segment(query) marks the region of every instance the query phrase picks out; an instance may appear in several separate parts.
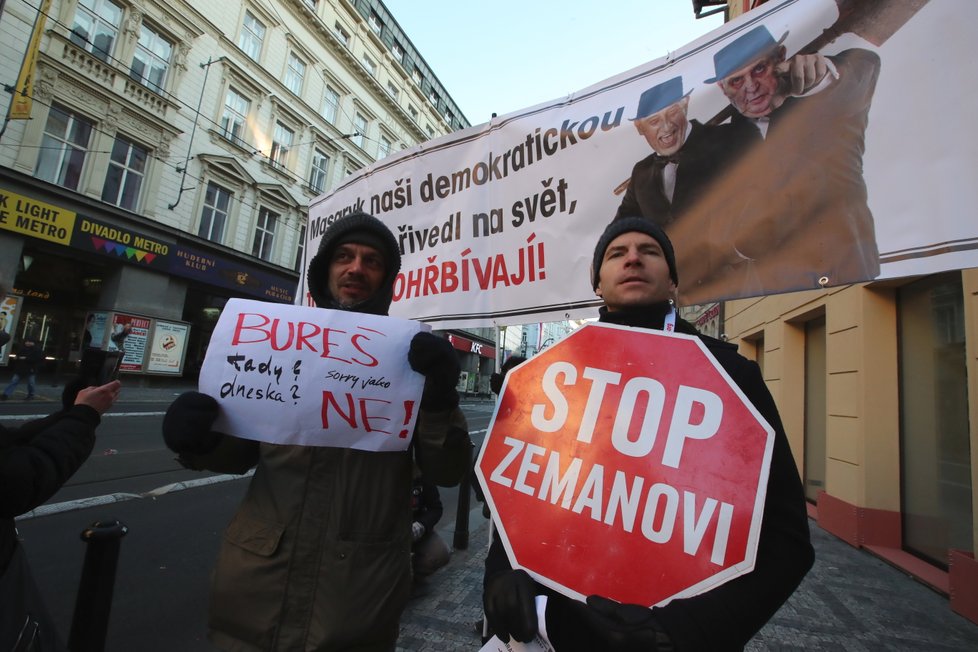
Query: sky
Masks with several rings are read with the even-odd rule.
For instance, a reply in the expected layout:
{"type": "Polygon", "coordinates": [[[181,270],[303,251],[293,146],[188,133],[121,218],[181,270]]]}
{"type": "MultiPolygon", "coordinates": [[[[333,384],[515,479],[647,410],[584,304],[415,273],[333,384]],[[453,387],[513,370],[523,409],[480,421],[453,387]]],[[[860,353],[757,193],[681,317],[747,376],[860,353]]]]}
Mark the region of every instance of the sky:
{"type": "Polygon", "coordinates": [[[690,0],[495,0],[491,3],[453,0],[383,0],[386,6],[472,125],[488,121],[494,112],[500,115],[559,98],[674,51],[723,24],[722,13],[696,20],[690,0]]]}

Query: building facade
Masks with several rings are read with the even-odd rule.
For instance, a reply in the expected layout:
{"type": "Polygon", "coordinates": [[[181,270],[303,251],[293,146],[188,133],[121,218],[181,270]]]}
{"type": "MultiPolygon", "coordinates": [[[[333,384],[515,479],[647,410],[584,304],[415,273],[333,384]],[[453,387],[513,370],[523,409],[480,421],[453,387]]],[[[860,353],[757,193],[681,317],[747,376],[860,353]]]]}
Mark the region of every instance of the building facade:
{"type": "Polygon", "coordinates": [[[978,375],[978,270],[965,270],[922,277],[727,302],[724,307],[726,337],[739,345],[742,353],[757,360],[777,402],[803,479],[811,513],[818,525],[855,546],[865,548],[949,596],[951,608],[978,623],[978,564],[974,561],[978,536],[974,515],[978,484],[978,388],[967,380],[978,375]]]}
{"type": "Polygon", "coordinates": [[[373,161],[422,141],[468,126],[466,119],[380,0],[277,0],[239,3],[130,0],[48,0],[40,4],[9,0],[0,17],[0,62],[13,81],[37,28],[37,51],[29,85],[1,101],[30,118],[6,121],[0,140],[0,271],[14,291],[3,299],[6,327],[18,342],[25,334],[38,338],[50,360],[50,371],[69,371],[92,332],[106,344],[113,327],[135,325],[143,350],[126,345],[129,373],[193,374],[198,369],[219,311],[231,296],[293,303],[302,260],[309,201],[373,161]],[[166,342],[180,341],[180,354],[150,365],[151,352],[166,342]]]}

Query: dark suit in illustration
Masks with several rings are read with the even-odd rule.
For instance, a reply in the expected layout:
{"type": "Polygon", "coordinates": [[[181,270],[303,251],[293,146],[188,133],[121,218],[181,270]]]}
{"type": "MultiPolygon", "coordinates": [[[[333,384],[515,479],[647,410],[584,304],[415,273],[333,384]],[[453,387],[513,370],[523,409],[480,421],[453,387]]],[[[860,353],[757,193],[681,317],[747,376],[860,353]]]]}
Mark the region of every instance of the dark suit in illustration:
{"type": "Polygon", "coordinates": [[[626,191],[614,218],[634,216],[646,217],[665,229],[695,203],[700,194],[705,192],[713,180],[723,169],[726,162],[742,150],[754,136],[748,131],[728,125],[709,126],[690,120],[691,130],[681,148],[669,158],[654,153],[635,164],[626,191]],[[675,186],[671,201],[663,190],[660,169],[669,162],[675,162],[675,186]]]}

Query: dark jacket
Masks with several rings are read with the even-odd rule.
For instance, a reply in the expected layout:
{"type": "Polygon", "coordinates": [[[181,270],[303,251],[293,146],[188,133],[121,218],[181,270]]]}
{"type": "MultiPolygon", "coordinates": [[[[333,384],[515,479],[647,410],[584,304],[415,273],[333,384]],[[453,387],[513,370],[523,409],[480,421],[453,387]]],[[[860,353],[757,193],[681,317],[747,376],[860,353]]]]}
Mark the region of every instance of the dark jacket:
{"type": "Polygon", "coordinates": [[[0,425],[0,571],[5,570],[16,544],[14,518],[33,509],[49,500],[79,468],[91,453],[95,439],[95,430],[100,421],[98,413],[90,407],[77,405],[69,409],[12,429],[0,425]]]}
{"type": "Polygon", "coordinates": [[[15,374],[23,377],[36,374],[44,358],[43,352],[36,343],[30,347],[22,344],[17,354],[12,368],[15,374]]]}
{"type": "MultiPolygon", "coordinates": [[[[677,652],[740,650],[774,614],[795,590],[815,560],[807,520],[807,511],[801,481],[776,406],[762,379],[758,365],[738,354],[736,346],[698,333],[692,325],[677,318],[676,332],[698,336],[717,360],[775,431],[775,440],[754,570],[694,597],[677,599],[652,610],[657,621],[670,636],[677,652]]],[[[635,313],[609,313],[602,307],[600,321],[630,326],[661,329],[663,311],[654,309],[635,313]]],[[[485,563],[487,578],[511,568],[500,540],[495,537],[485,563]]],[[[546,594],[556,601],[569,599],[538,585],[540,594],[546,594]]],[[[568,639],[550,631],[562,626],[548,618],[547,625],[552,638],[568,639]]],[[[582,643],[580,648],[560,647],[557,652],[589,650],[588,644],[582,643]]],[[[582,640],[580,636],[571,636],[571,640],[582,640]]],[[[566,623],[571,630],[577,623],[566,623]]]]}
{"type": "Polygon", "coordinates": [[[614,218],[640,216],[651,220],[664,228],[683,216],[709,189],[713,181],[724,169],[726,162],[739,154],[748,143],[750,136],[749,132],[727,125],[704,125],[691,119],[691,130],[679,151],[674,155],[677,159],[675,187],[671,201],[667,198],[654,171],[658,154],[652,154],[634,165],[627,189],[614,218]]]}

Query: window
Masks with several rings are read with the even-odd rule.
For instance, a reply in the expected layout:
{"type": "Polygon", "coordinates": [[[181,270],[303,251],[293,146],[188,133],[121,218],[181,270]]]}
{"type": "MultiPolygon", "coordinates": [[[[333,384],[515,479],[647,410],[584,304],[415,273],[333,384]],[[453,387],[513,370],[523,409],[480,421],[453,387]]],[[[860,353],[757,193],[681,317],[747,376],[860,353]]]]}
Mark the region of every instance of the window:
{"type": "Polygon", "coordinates": [[[233,88],[229,87],[226,94],[224,110],[221,120],[222,135],[233,142],[240,145],[245,143],[244,136],[247,119],[250,108],[250,102],[233,88]]]}
{"type": "Polygon", "coordinates": [[[277,224],[278,214],[262,206],[259,212],[252,249],[252,255],[266,261],[271,259],[274,238],[277,224]]]}
{"type": "Polygon", "coordinates": [[[430,138],[435,136],[435,132],[431,125],[426,123],[425,128],[430,138]]]}
{"type": "Polygon", "coordinates": [[[354,123],[355,133],[352,140],[355,144],[362,148],[364,144],[364,139],[367,129],[367,119],[362,114],[357,113],[354,118],[354,123]]]}
{"type": "Polygon", "coordinates": [[[300,271],[304,255],[306,234],[306,226],[302,225],[298,239],[297,249],[294,267],[294,271],[300,271]]]}
{"type": "Polygon", "coordinates": [[[261,51],[266,29],[265,25],[258,20],[250,11],[246,11],[244,20],[238,43],[239,47],[251,58],[256,61],[260,58],[261,51]]]}
{"type": "Polygon", "coordinates": [[[322,113],[323,118],[329,122],[335,124],[339,106],[340,96],[338,92],[327,85],[324,94],[322,113]]]}
{"type": "Polygon", "coordinates": [[[74,190],[78,188],[93,127],[92,123],[71,111],[53,103],[49,112],[34,176],[40,179],[74,190]]]}
{"type": "Polygon", "coordinates": [[[391,51],[393,56],[398,63],[403,63],[403,57],[404,53],[403,49],[400,44],[395,41],[391,46],[391,51]]]}
{"type": "Polygon", "coordinates": [[[448,110],[445,114],[446,123],[447,122],[451,125],[454,119],[454,118],[453,114],[449,111],[448,110]]]}
{"type": "Polygon", "coordinates": [[[963,286],[960,271],[928,276],[903,286],[897,291],[899,352],[900,414],[902,543],[907,549],[937,564],[946,564],[949,549],[973,549],[972,455],[970,438],[968,361],[971,355],[967,349],[967,305],[971,293],[963,286]]]}
{"type": "Polygon", "coordinates": [[[416,65],[412,71],[412,79],[416,84],[420,86],[422,82],[422,75],[420,70],[416,65]]]}
{"type": "Polygon", "coordinates": [[[381,136],[380,141],[378,148],[378,154],[377,159],[381,159],[384,158],[390,154],[392,150],[392,143],[389,139],[384,136],[381,136]]]}
{"type": "Polygon", "coordinates": [[[414,105],[410,104],[409,103],[408,108],[409,113],[411,116],[416,122],[419,117],[419,114],[417,109],[414,105]]]}
{"type": "Polygon", "coordinates": [[[287,167],[288,157],[293,144],[294,132],[280,123],[277,122],[275,127],[272,145],[269,157],[274,165],[281,167],[287,167]]]}
{"type": "Polygon", "coordinates": [[[429,92],[429,99],[433,106],[437,109],[439,101],[439,96],[437,92],[432,88],[429,92]]]}
{"type": "Polygon", "coordinates": [[[375,76],[376,74],[377,67],[375,63],[368,55],[364,54],[362,58],[362,63],[368,72],[371,76],[375,76]]]}
{"type": "Polygon", "coordinates": [[[112,52],[113,45],[117,36],[123,13],[122,8],[110,0],[79,0],[70,36],[70,40],[102,61],[107,61],[112,52]]]}
{"type": "Polygon", "coordinates": [[[148,154],[148,150],[122,136],[117,136],[113,146],[101,198],[106,202],[134,212],[137,208],[141,187],[145,173],[148,154]]]}
{"type": "Polygon", "coordinates": [[[171,43],[165,39],[149,26],[143,22],[130,69],[130,78],[160,93],[163,92],[173,47],[171,43]]]}
{"type": "Polygon", "coordinates": [[[302,60],[293,53],[289,53],[285,82],[286,87],[296,95],[301,95],[306,65],[302,60]]]}
{"type": "Polygon", "coordinates": [[[328,168],[330,160],[328,155],[320,149],[316,148],[313,153],[309,181],[309,185],[310,189],[318,193],[322,193],[326,188],[328,168]]]}
{"type": "Polygon", "coordinates": [[[372,31],[378,36],[380,36],[383,28],[383,23],[379,17],[376,12],[372,12],[368,19],[368,24],[372,31]]]}
{"type": "Polygon", "coordinates": [[[387,90],[390,95],[395,99],[397,99],[399,95],[399,90],[393,81],[388,81],[387,86],[387,90]]]}
{"type": "Polygon", "coordinates": [[[334,30],[337,38],[346,46],[349,47],[350,34],[347,30],[343,28],[339,22],[336,22],[334,26],[334,30]]]}
{"type": "Polygon", "coordinates": [[[232,193],[228,190],[210,181],[206,190],[198,235],[199,236],[218,243],[222,243],[226,229],[232,193]]]}

